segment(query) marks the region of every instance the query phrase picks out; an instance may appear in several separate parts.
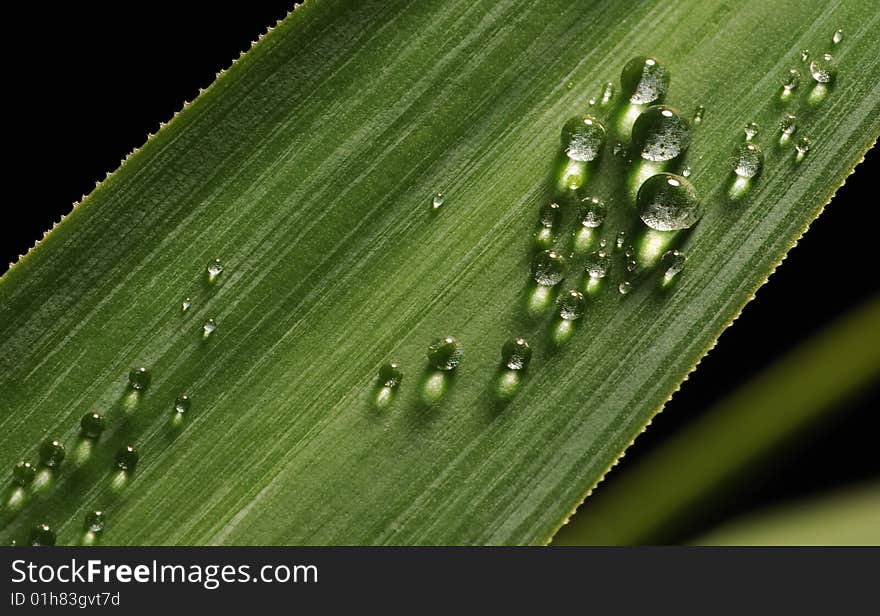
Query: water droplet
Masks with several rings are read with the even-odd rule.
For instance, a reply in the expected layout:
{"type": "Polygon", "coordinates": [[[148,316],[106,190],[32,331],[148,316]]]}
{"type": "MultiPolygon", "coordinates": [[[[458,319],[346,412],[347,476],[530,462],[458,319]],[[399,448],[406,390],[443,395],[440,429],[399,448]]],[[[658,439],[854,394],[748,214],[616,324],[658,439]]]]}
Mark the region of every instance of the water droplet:
{"type": "Polygon", "coordinates": [[[584,269],[588,276],[592,279],[600,279],[607,276],[611,266],[611,259],[603,249],[589,254],[585,260],[584,269]]]}
{"type": "Polygon", "coordinates": [[[811,140],[807,137],[803,137],[795,144],[796,154],[796,160],[801,161],[807,154],[810,151],[812,144],[811,140]]]}
{"type": "Polygon", "coordinates": [[[673,108],[663,105],[654,105],[645,110],[636,120],[633,126],[632,135],[633,142],[639,150],[641,157],[647,160],[656,162],[670,160],[679,156],[687,149],[690,141],[690,130],[689,123],[673,108]]]}
{"type": "Polygon", "coordinates": [[[832,43],[836,45],[840,43],[843,39],[844,33],[842,29],[838,28],[832,35],[832,43]]]}
{"type": "Polygon", "coordinates": [[[36,475],[36,468],[29,462],[25,461],[21,461],[13,468],[12,475],[12,480],[14,484],[24,487],[32,483],[36,475]]]}
{"type": "Polygon", "coordinates": [[[212,335],[216,329],[216,323],[214,319],[210,317],[203,325],[203,337],[206,338],[212,335]]]}
{"type": "Polygon", "coordinates": [[[681,170],[681,175],[686,178],[691,176],[692,172],[692,170],[690,166],[686,166],[681,170]]]}
{"type": "Polygon", "coordinates": [[[797,130],[796,116],[789,114],[785,114],[779,122],[779,131],[780,129],[779,143],[782,145],[786,144],[797,130]]]}
{"type": "Polygon", "coordinates": [[[600,101],[600,105],[604,107],[609,105],[613,99],[614,93],[614,83],[609,81],[605,83],[603,87],[600,101]]]}
{"type": "Polygon", "coordinates": [[[104,529],[106,520],[103,511],[97,510],[87,514],[85,518],[85,526],[86,530],[95,533],[101,533],[104,529]]]}
{"type": "Polygon", "coordinates": [[[704,116],[705,111],[705,107],[703,105],[699,105],[696,109],[693,116],[693,124],[701,124],[704,116]]]}
{"type": "Polygon", "coordinates": [[[626,247],[626,248],[624,252],[625,256],[629,258],[630,258],[634,257],[635,253],[635,249],[633,245],[631,244],[626,247]]]}
{"type": "Polygon", "coordinates": [[[382,365],[378,372],[378,378],[383,387],[393,388],[398,386],[401,382],[403,378],[403,373],[398,362],[393,360],[382,365]]]}
{"type": "Polygon", "coordinates": [[[588,162],[597,158],[605,141],[606,135],[605,128],[599,120],[592,116],[586,116],[582,118],[572,118],[564,125],[561,138],[562,146],[566,155],[572,160],[580,162],[588,162]]]}
{"type": "Polygon", "coordinates": [[[558,203],[552,202],[543,206],[541,209],[539,220],[542,227],[550,229],[554,229],[559,225],[562,209],[558,203]]]}
{"type": "Polygon", "coordinates": [[[65,447],[62,441],[55,439],[48,439],[41,444],[40,451],[40,459],[42,464],[47,467],[54,468],[59,466],[64,459],[66,454],[65,447]]]}
{"type": "Polygon", "coordinates": [[[757,144],[751,143],[742,143],[737,146],[734,153],[734,171],[739,177],[749,178],[753,177],[760,172],[763,165],[764,158],[762,150],[757,144]]]}
{"type": "Polygon", "coordinates": [[[585,299],[582,293],[576,290],[572,289],[565,292],[560,296],[559,303],[559,316],[564,320],[575,320],[582,317],[585,309],[585,299]]]}
{"type": "Polygon", "coordinates": [[[532,350],[528,342],[523,338],[516,338],[506,342],[503,346],[501,354],[503,365],[512,370],[522,370],[526,368],[530,362],[532,355],[532,350]]]}
{"type": "Polygon", "coordinates": [[[445,198],[443,192],[438,192],[433,195],[432,202],[432,209],[435,210],[439,209],[444,203],[445,198]]]}
{"type": "Polygon", "coordinates": [[[661,266],[664,270],[662,282],[665,285],[669,284],[684,268],[686,261],[686,255],[682,252],[678,250],[669,250],[661,258],[661,266]]]}
{"type": "Polygon", "coordinates": [[[745,141],[751,141],[759,132],[759,127],[757,123],[753,122],[749,122],[744,128],[745,141]]]}
{"type": "Polygon", "coordinates": [[[604,249],[607,245],[607,240],[603,238],[599,242],[599,247],[604,249]]]}
{"type": "Polygon", "coordinates": [[[137,449],[134,445],[127,445],[118,451],[116,458],[116,465],[120,470],[128,472],[133,470],[137,464],[139,459],[139,453],[137,449]]]}
{"type": "Polygon", "coordinates": [[[700,205],[696,191],[690,182],[683,177],[668,173],[661,173],[648,178],[639,189],[636,199],[640,217],[645,224],[655,230],[666,231],[690,228],[700,217],[700,205]]]}
{"type": "Polygon", "coordinates": [[[105,420],[102,414],[94,412],[90,413],[86,413],[82,418],[80,423],[82,434],[88,438],[99,438],[105,427],[105,420]]]}
{"type": "Polygon", "coordinates": [[[181,394],[175,399],[174,410],[177,414],[184,414],[188,412],[190,408],[191,404],[191,400],[187,394],[181,394]]]}
{"type": "Polygon", "coordinates": [[[145,390],[148,388],[151,381],[151,375],[148,369],[144,367],[137,367],[139,368],[132,369],[129,374],[129,387],[134,390],[141,391],[145,390]]]}
{"type": "Polygon", "coordinates": [[[539,285],[546,286],[553,286],[559,283],[563,278],[565,266],[565,258],[558,251],[552,250],[547,250],[538,254],[533,263],[533,278],[539,285]]]}
{"type": "Polygon", "coordinates": [[[615,247],[619,250],[623,248],[626,240],[626,231],[619,231],[616,236],[615,247]]]}
{"type": "Polygon", "coordinates": [[[437,339],[428,346],[427,353],[427,357],[430,364],[436,369],[442,371],[451,371],[458,367],[461,362],[463,355],[463,350],[461,344],[456,338],[450,336],[446,336],[437,339]]]}
{"type": "Polygon", "coordinates": [[[801,50],[800,55],[801,62],[802,62],[806,63],[809,59],[810,54],[809,50],[805,48],[801,50]]]}
{"type": "Polygon", "coordinates": [[[580,224],[584,227],[591,228],[595,228],[601,226],[604,222],[607,215],[607,209],[603,200],[597,197],[585,197],[581,202],[579,213],[580,224]]]}
{"type": "Polygon", "coordinates": [[[223,272],[223,268],[221,260],[217,258],[208,263],[206,269],[208,281],[212,283],[216,281],[223,272]]]}
{"type": "Polygon", "coordinates": [[[30,536],[30,546],[54,546],[56,542],[56,535],[49,525],[44,523],[41,523],[32,529],[30,536]]]}
{"type": "Polygon", "coordinates": [[[613,145],[612,152],[615,157],[625,158],[627,153],[627,149],[623,143],[618,141],[613,145]]]}
{"type": "Polygon", "coordinates": [[[811,61],[809,66],[811,75],[816,82],[823,84],[827,84],[833,81],[836,76],[837,70],[837,63],[835,58],[829,53],[823,53],[811,61]]]}
{"type": "Polygon", "coordinates": [[[622,281],[618,287],[618,292],[622,295],[626,295],[631,291],[632,287],[632,283],[629,281],[622,281]]]}
{"type": "Polygon", "coordinates": [[[588,106],[595,106],[597,102],[597,101],[596,97],[590,97],[588,100],[588,106]]]}
{"type": "Polygon", "coordinates": [[[182,312],[185,312],[189,310],[191,306],[191,299],[188,297],[182,300],[181,304],[181,308],[182,312]]]}
{"type": "Polygon", "coordinates": [[[665,67],[652,57],[635,57],[626,63],[621,73],[621,84],[624,95],[628,98],[631,103],[645,105],[655,103],[664,96],[668,88],[670,77],[665,67]]]}
{"type": "Polygon", "coordinates": [[[800,72],[793,68],[786,71],[783,77],[782,84],[784,90],[789,91],[794,90],[798,86],[800,79],[800,72]]]}

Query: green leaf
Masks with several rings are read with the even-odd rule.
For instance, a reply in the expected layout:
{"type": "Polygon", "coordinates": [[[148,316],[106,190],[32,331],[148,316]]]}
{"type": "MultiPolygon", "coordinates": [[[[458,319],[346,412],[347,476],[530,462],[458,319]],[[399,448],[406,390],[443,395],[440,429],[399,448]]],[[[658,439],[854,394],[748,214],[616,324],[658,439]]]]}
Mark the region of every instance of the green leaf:
{"type": "MultiPolygon", "coordinates": [[[[106,543],[544,543],[611,466],[755,292],[873,143],[880,128],[880,93],[875,38],[880,14],[874,2],[594,2],[546,1],[349,2],[313,0],[294,12],[130,158],[0,280],[0,466],[33,457],[45,434],[66,440],[69,461],[6,504],[3,535],[19,537],[45,519],[65,542],[77,541],[87,511],[107,511],[106,543]],[[552,347],[546,319],[529,318],[523,311],[537,210],[552,198],[561,127],[636,53],[661,57],[673,76],[668,101],[689,113],[699,104],[707,109],[686,160],[707,212],[685,244],[690,261],[676,288],[661,294],[649,280],[621,298],[611,284],[590,298],[587,314],[565,346],[552,347]],[[728,197],[732,150],[748,120],[760,123],[767,161],[747,195],[734,203],[728,197]],[[422,403],[426,345],[443,334],[461,339],[465,358],[433,406],[422,403]],[[847,36],[835,49],[840,75],[821,105],[809,104],[810,80],[798,58],[801,48],[824,50],[838,25],[847,36]],[[515,396],[505,405],[495,399],[500,347],[512,335],[529,338],[535,354],[515,396]],[[814,149],[797,165],[790,145],[776,149],[773,127],[787,108],[798,114],[799,134],[811,136],[814,149]],[[376,370],[394,356],[406,372],[398,394],[384,409],[375,408],[376,370]],[[79,417],[95,410],[107,415],[108,429],[88,453],[77,442],[79,417]],[[131,441],[138,444],[141,459],[134,473],[114,475],[114,452],[131,441]],[[796,99],[785,106],[778,99],[782,73],[795,64],[803,74],[796,99]],[[134,366],[149,366],[153,380],[136,401],[126,389],[127,372],[134,366]],[[183,427],[169,427],[170,410],[181,391],[192,398],[183,427]],[[205,282],[205,265],[222,258],[224,271],[214,286],[205,282]],[[429,212],[435,191],[446,193],[443,208],[429,212]],[[218,329],[204,340],[201,325],[211,317],[218,329]]],[[[608,151],[589,185],[612,206],[603,231],[609,236],[636,223],[626,188],[628,168],[608,151]]]]}
{"type": "Polygon", "coordinates": [[[750,514],[726,524],[697,539],[694,543],[703,545],[880,545],[880,526],[877,522],[880,517],[880,484],[874,483],[862,486],[853,487],[800,502],[790,503],[771,509],[750,514]]]}
{"type": "Polygon", "coordinates": [[[754,470],[782,446],[795,440],[839,408],[840,403],[862,393],[880,378],[880,298],[875,298],[800,345],[683,429],[640,462],[619,475],[593,499],[586,503],[553,540],[558,545],[591,545],[661,543],[668,539],[669,533],[684,527],[721,495],[728,498],[749,484],[754,470]]]}

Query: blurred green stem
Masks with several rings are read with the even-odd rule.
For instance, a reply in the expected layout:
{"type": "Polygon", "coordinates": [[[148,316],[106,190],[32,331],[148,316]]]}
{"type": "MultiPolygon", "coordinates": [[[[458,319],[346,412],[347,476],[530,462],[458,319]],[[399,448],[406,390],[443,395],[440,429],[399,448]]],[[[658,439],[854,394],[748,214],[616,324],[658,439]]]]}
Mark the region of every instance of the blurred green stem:
{"type": "Polygon", "coordinates": [[[553,545],[623,545],[649,543],[693,513],[694,509],[737,479],[745,468],[766,456],[779,445],[836,408],[840,402],[871,386],[880,374],[880,295],[803,343],[680,432],[635,466],[598,488],[598,494],[588,499],[574,517],[554,538],[553,545]]]}

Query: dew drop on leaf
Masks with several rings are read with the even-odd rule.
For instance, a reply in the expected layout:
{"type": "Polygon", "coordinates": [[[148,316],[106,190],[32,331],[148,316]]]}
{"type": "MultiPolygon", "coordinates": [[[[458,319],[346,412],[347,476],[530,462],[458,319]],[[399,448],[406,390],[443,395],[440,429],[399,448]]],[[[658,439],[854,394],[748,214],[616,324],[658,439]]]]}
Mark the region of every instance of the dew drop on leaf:
{"type": "Polygon", "coordinates": [[[144,367],[137,367],[139,368],[132,369],[129,374],[129,387],[134,390],[139,391],[147,390],[151,381],[151,375],[148,369],[144,367]]]}
{"type": "Polygon", "coordinates": [[[640,218],[650,228],[661,231],[681,230],[691,227],[700,217],[700,204],[696,191],[691,183],[683,177],[669,173],[661,173],[648,178],[639,189],[636,200],[640,218]]]}
{"type": "Polygon", "coordinates": [[[604,222],[607,215],[607,209],[603,200],[597,197],[586,197],[581,200],[578,216],[581,226],[588,228],[595,228],[601,226],[604,222]]]}
{"type": "Polygon", "coordinates": [[[215,319],[211,318],[206,320],[203,326],[203,337],[207,338],[213,334],[216,329],[216,324],[215,319]]]}
{"type": "Polygon", "coordinates": [[[87,514],[85,518],[85,526],[86,530],[95,533],[101,533],[104,529],[106,520],[103,512],[98,509],[87,514]]]}
{"type": "Polygon", "coordinates": [[[754,139],[758,135],[759,131],[759,125],[754,122],[749,122],[744,128],[745,141],[750,141],[754,139]]]}
{"type": "Polygon", "coordinates": [[[663,254],[661,258],[661,268],[663,268],[662,284],[665,286],[672,282],[682,271],[686,262],[686,256],[681,250],[670,250],[663,254]]]}
{"type": "Polygon", "coordinates": [[[632,283],[629,281],[623,281],[618,285],[618,290],[619,294],[624,295],[628,294],[632,288],[632,283]]]}
{"type": "Polygon", "coordinates": [[[174,412],[181,415],[186,413],[189,411],[191,404],[191,400],[187,394],[180,394],[175,401],[174,408],[174,412]]]}
{"type": "Polygon", "coordinates": [[[830,83],[835,79],[837,72],[837,65],[836,60],[830,53],[823,53],[811,61],[809,66],[811,76],[817,83],[826,84],[830,83]]]}
{"type": "Polygon", "coordinates": [[[56,542],[56,534],[49,525],[45,523],[41,523],[34,527],[31,532],[29,542],[31,546],[54,546],[56,542]]]}
{"type": "Polygon", "coordinates": [[[451,371],[458,367],[461,362],[463,355],[463,350],[459,341],[455,338],[451,336],[445,336],[435,340],[428,346],[427,353],[427,357],[430,364],[436,369],[442,371],[451,371]]]}
{"type": "Polygon", "coordinates": [[[693,123],[698,125],[702,123],[705,111],[705,107],[703,105],[699,105],[695,110],[693,117],[693,123]]]}
{"type": "Polygon", "coordinates": [[[137,464],[139,459],[139,453],[137,449],[134,445],[127,445],[119,450],[116,456],[116,466],[121,470],[127,472],[133,470],[137,464]]]}
{"type": "Polygon", "coordinates": [[[581,118],[573,118],[566,122],[562,131],[561,142],[564,152],[569,159],[580,162],[589,162],[597,158],[605,141],[606,133],[604,126],[597,118],[588,115],[581,118]]]}
{"type": "Polygon", "coordinates": [[[98,438],[103,433],[105,426],[105,420],[102,414],[94,412],[86,413],[82,418],[80,424],[82,434],[88,438],[98,438]]]}
{"type": "Polygon", "coordinates": [[[835,30],[832,36],[832,43],[836,45],[842,41],[844,37],[844,33],[842,29],[838,28],[839,29],[835,30]]]}
{"type": "Polygon", "coordinates": [[[66,453],[64,443],[57,439],[47,439],[41,444],[40,451],[40,460],[43,465],[47,467],[54,468],[59,466],[65,458],[66,453]]]}
{"type": "Polygon", "coordinates": [[[734,154],[734,162],[733,169],[735,174],[741,177],[748,178],[753,177],[759,173],[763,165],[764,158],[762,150],[757,144],[748,142],[737,145],[734,154]]]}
{"type": "Polygon", "coordinates": [[[182,300],[181,305],[181,312],[185,312],[189,310],[191,306],[191,299],[188,297],[182,300]]]}
{"type": "Polygon", "coordinates": [[[584,268],[587,275],[592,279],[600,279],[607,276],[611,266],[611,259],[603,249],[589,254],[585,260],[584,268]]]}
{"type": "Polygon", "coordinates": [[[665,67],[656,58],[640,56],[633,58],[627,62],[622,71],[621,78],[621,85],[623,93],[631,103],[645,105],[657,102],[664,96],[669,86],[670,76],[665,67]]]}
{"type": "Polygon", "coordinates": [[[690,125],[676,109],[663,105],[655,105],[650,107],[638,116],[633,126],[632,137],[641,157],[647,160],[657,162],[670,160],[679,156],[686,150],[690,142],[690,125]]]}
{"type": "Polygon", "coordinates": [[[553,286],[559,283],[563,279],[565,264],[565,259],[563,255],[557,251],[552,249],[538,253],[533,263],[532,271],[534,280],[540,285],[545,286],[553,286]]]}
{"type": "Polygon", "coordinates": [[[445,199],[443,192],[437,192],[433,195],[431,204],[432,206],[432,210],[436,210],[443,206],[445,199]]]}
{"type": "Polygon", "coordinates": [[[36,476],[36,468],[29,462],[25,461],[21,461],[13,467],[12,476],[12,480],[14,484],[23,487],[31,484],[36,476]]]}
{"type": "Polygon", "coordinates": [[[800,73],[797,69],[791,68],[786,71],[783,77],[782,84],[784,90],[789,91],[794,90],[798,85],[800,81],[800,73]]]}
{"type": "Polygon", "coordinates": [[[530,362],[532,354],[532,349],[528,342],[523,338],[515,338],[508,341],[503,345],[501,354],[503,366],[511,370],[524,370],[530,362]]]}
{"type": "Polygon", "coordinates": [[[395,388],[400,384],[403,378],[403,373],[398,362],[393,360],[391,360],[382,365],[378,372],[378,378],[383,387],[395,388]]]}
{"type": "Polygon", "coordinates": [[[218,258],[209,262],[206,268],[206,270],[208,281],[212,283],[216,281],[223,272],[223,266],[221,260],[218,258]]]}
{"type": "Polygon", "coordinates": [[[583,294],[576,290],[572,289],[565,292],[560,296],[559,303],[559,316],[564,320],[576,320],[583,316],[585,308],[585,299],[583,294]]]}

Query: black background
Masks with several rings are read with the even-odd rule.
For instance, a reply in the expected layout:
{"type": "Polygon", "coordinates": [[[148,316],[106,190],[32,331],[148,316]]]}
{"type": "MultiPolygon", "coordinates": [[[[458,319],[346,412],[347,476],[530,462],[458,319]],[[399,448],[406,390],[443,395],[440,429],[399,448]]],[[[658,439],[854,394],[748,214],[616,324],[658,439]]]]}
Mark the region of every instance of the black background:
{"type": "MultiPolygon", "coordinates": [[[[239,3],[233,11],[209,2],[64,4],[50,10],[36,3],[5,21],[5,87],[8,109],[4,133],[6,198],[2,226],[3,236],[0,272],[25,251],[84,194],[163,121],[212,82],[214,76],[293,5],[285,1],[239,3]]],[[[623,472],[675,430],[807,336],[877,292],[876,237],[880,224],[875,190],[878,159],[876,151],[867,158],[776,273],[662,413],[628,453],[616,473],[623,472]]],[[[679,541],[709,524],[738,512],[880,474],[875,440],[880,428],[875,395],[842,406],[834,418],[781,453],[736,499],[719,502],[702,520],[665,538],[679,541]]]]}

